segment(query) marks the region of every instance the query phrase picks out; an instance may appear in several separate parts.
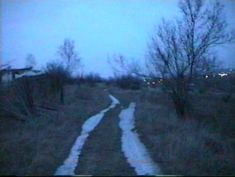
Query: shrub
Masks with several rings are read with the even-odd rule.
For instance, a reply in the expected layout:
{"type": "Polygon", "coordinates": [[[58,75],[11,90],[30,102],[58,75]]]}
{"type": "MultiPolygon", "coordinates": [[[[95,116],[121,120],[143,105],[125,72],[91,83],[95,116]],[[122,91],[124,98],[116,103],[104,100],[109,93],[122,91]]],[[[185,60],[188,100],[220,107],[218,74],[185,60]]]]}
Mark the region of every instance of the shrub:
{"type": "Polygon", "coordinates": [[[90,86],[95,86],[97,83],[104,82],[104,80],[99,74],[95,73],[89,73],[91,74],[81,76],[80,75],[77,79],[78,84],[88,84],[90,86]]]}
{"type": "Polygon", "coordinates": [[[132,75],[123,75],[125,76],[120,76],[115,79],[115,82],[117,86],[123,89],[126,89],[137,90],[141,88],[142,81],[139,78],[131,76],[132,75]]]}
{"type": "Polygon", "coordinates": [[[10,86],[6,88],[1,88],[1,100],[0,104],[2,116],[5,115],[9,116],[14,117],[21,120],[25,120],[32,116],[36,115],[35,100],[35,84],[31,78],[27,77],[23,77],[11,82],[10,86]]]}
{"type": "Polygon", "coordinates": [[[47,77],[48,78],[50,82],[49,83],[50,91],[56,93],[60,92],[60,103],[63,104],[64,104],[64,85],[70,80],[71,76],[69,71],[64,67],[62,63],[51,62],[53,63],[48,63],[45,72],[45,77],[47,77]]]}

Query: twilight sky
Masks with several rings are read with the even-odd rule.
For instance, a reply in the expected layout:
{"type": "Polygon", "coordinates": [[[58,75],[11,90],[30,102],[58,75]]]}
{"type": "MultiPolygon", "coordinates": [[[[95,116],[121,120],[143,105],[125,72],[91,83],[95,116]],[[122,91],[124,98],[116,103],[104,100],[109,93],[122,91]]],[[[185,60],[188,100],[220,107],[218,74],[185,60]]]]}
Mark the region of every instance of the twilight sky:
{"type": "MultiPolygon", "coordinates": [[[[104,76],[112,75],[112,71],[107,61],[107,57],[116,54],[122,54],[129,58],[134,58],[143,62],[147,51],[147,44],[153,32],[154,27],[160,22],[162,18],[170,19],[178,15],[177,0],[82,0],[0,0],[0,58],[2,63],[10,62],[13,67],[21,67],[25,66],[25,59],[27,54],[31,53],[35,55],[38,68],[43,67],[47,61],[58,59],[56,52],[58,47],[66,37],[75,40],[77,49],[81,57],[85,72],[96,72],[104,76]]],[[[218,50],[220,58],[226,67],[235,67],[235,44],[227,45],[218,50]]],[[[235,0],[219,0],[225,4],[225,11],[228,22],[231,28],[235,29],[235,0]]]]}

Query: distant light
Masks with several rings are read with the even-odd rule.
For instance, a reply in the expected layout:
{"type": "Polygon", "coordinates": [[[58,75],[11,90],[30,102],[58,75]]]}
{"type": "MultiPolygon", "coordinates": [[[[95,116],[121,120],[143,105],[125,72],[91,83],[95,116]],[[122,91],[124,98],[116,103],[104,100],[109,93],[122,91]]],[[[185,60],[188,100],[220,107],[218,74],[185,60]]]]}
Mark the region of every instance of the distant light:
{"type": "Polygon", "coordinates": [[[155,82],[151,82],[154,84],[155,84],[155,82]]]}
{"type": "Polygon", "coordinates": [[[219,73],[218,75],[221,77],[227,76],[229,74],[225,73],[219,73]]]}
{"type": "Polygon", "coordinates": [[[210,76],[206,75],[205,78],[208,78],[210,76]]]}

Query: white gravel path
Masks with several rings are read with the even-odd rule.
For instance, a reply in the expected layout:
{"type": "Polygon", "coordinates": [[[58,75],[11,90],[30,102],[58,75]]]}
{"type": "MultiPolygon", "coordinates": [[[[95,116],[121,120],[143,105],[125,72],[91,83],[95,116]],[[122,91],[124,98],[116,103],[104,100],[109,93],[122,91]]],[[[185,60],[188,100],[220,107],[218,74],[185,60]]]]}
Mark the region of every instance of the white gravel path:
{"type": "Polygon", "coordinates": [[[159,167],[155,164],[149,155],[143,143],[142,144],[139,138],[138,139],[138,135],[136,132],[132,131],[135,127],[134,118],[134,113],[136,104],[135,103],[131,103],[127,109],[122,110],[122,111],[119,116],[120,117],[120,121],[119,125],[122,130],[122,140],[121,138],[122,144],[122,150],[127,159],[128,163],[134,168],[138,176],[139,175],[159,175],[160,171],[159,167]]]}
{"type": "Polygon", "coordinates": [[[112,104],[107,108],[103,110],[99,113],[91,117],[83,124],[82,129],[80,136],[78,136],[75,142],[70,151],[70,153],[68,157],[60,167],[56,170],[55,175],[75,175],[75,170],[79,163],[79,156],[81,153],[83,147],[88,137],[90,132],[94,130],[96,126],[97,126],[104,116],[105,113],[116,106],[119,102],[116,98],[111,95],[109,95],[110,99],[112,100],[112,104]]]}

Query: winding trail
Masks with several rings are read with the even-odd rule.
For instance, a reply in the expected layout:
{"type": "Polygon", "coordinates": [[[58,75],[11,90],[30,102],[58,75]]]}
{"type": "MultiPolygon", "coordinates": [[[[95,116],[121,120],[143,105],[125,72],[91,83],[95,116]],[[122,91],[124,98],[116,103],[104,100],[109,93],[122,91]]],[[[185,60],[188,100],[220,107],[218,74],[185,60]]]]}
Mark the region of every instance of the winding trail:
{"type": "Polygon", "coordinates": [[[122,110],[122,111],[119,116],[120,117],[120,121],[119,125],[122,130],[122,149],[126,157],[128,162],[131,166],[135,168],[137,175],[158,175],[160,174],[160,170],[158,166],[154,163],[147,151],[144,145],[140,140],[137,133],[133,131],[135,129],[134,120],[134,113],[136,104],[135,103],[131,103],[127,109],[122,110]]]}
{"type": "Polygon", "coordinates": [[[71,149],[68,157],[60,167],[56,170],[55,175],[70,175],[72,176],[76,174],[89,175],[127,175],[125,176],[134,175],[160,175],[160,168],[155,164],[149,155],[145,147],[138,138],[138,134],[134,131],[135,127],[134,119],[134,113],[136,105],[135,103],[131,103],[128,108],[122,110],[119,101],[111,95],[108,95],[112,101],[111,105],[107,108],[101,111],[84,122],[81,133],[77,138],[71,149]],[[100,123],[101,119],[103,123],[100,123]]]}
{"type": "Polygon", "coordinates": [[[68,157],[60,167],[56,170],[55,175],[75,175],[75,171],[77,164],[78,166],[79,155],[80,155],[84,145],[86,141],[89,136],[90,132],[92,132],[102,119],[103,118],[105,113],[116,106],[119,102],[116,98],[111,95],[109,95],[110,99],[112,100],[112,104],[107,108],[103,110],[99,113],[91,117],[83,124],[82,129],[80,136],[78,136],[75,142],[70,151],[70,153],[68,157]]]}
{"type": "Polygon", "coordinates": [[[83,175],[106,176],[135,176],[136,174],[134,169],[128,163],[121,149],[121,136],[122,132],[119,126],[119,120],[118,116],[121,110],[121,106],[119,105],[112,110],[107,112],[101,122],[90,135],[87,142],[84,147],[79,159],[80,162],[75,171],[75,174],[83,175]]]}

